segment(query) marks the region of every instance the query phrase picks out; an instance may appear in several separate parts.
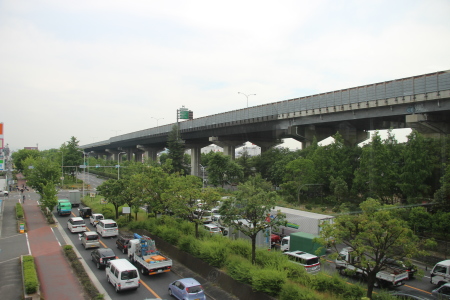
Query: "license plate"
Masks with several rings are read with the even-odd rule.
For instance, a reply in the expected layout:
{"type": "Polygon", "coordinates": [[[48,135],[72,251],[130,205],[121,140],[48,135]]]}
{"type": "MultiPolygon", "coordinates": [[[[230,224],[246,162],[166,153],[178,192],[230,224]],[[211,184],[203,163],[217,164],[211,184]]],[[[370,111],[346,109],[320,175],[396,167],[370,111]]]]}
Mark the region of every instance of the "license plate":
{"type": "Polygon", "coordinates": [[[160,269],[159,268],[158,272],[162,272],[164,270],[160,269]]]}

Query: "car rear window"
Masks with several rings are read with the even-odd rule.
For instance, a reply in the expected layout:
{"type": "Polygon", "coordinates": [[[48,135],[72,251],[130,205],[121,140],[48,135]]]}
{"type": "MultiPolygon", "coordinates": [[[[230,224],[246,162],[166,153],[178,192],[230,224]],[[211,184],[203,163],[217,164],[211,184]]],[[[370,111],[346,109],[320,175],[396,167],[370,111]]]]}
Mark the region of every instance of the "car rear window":
{"type": "Polygon", "coordinates": [[[127,280],[137,278],[138,275],[136,270],[125,270],[127,271],[123,271],[121,275],[121,279],[123,280],[127,280]]]}
{"type": "Polygon", "coordinates": [[[76,220],[71,222],[75,225],[84,225],[85,224],[84,221],[80,220],[76,220]]]}
{"type": "Polygon", "coordinates": [[[87,240],[98,240],[98,235],[87,235],[87,240]]]}
{"type": "Polygon", "coordinates": [[[104,251],[100,254],[104,257],[115,257],[115,255],[113,251],[111,250],[107,250],[109,251],[104,251]]]}
{"type": "Polygon", "coordinates": [[[113,228],[117,227],[117,224],[115,223],[106,223],[105,226],[105,228],[113,228]]]}
{"type": "Polygon", "coordinates": [[[194,293],[198,293],[202,291],[203,290],[201,286],[191,286],[193,287],[188,287],[187,290],[187,292],[192,294],[194,293]]]}

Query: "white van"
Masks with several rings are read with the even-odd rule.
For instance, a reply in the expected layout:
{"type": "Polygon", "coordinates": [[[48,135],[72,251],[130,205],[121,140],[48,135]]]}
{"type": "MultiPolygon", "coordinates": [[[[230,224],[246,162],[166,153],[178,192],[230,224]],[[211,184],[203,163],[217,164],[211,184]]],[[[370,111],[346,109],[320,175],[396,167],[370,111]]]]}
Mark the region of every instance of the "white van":
{"type": "Polygon", "coordinates": [[[135,289],[139,288],[140,284],[140,280],[139,273],[136,267],[132,264],[126,259],[116,259],[108,261],[106,268],[105,267],[107,281],[112,284],[115,289],[117,293],[123,290],[131,289],[135,289]]]}
{"type": "Polygon", "coordinates": [[[450,260],[443,260],[445,261],[438,262],[433,268],[430,273],[430,283],[441,286],[442,285],[450,282],[450,260]]]}
{"type": "Polygon", "coordinates": [[[103,237],[117,237],[118,235],[118,228],[117,223],[113,220],[109,219],[105,219],[103,220],[99,220],[96,227],[96,231],[103,237]]]}

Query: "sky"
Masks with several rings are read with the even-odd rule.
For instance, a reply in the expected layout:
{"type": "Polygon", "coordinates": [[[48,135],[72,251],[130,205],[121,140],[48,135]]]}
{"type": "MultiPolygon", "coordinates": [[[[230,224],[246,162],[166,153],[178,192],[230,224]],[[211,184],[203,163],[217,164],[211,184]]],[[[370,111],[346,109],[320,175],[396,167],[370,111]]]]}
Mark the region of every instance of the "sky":
{"type": "Polygon", "coordinates": [[[349,1],[321,0],[309,1],[233,1],[148,1],[120,1],[0,0],[0,122],[4,122],[4,142],[12,151],[37,146],[41,150],[58,148],[73,136],[83,145],[106,140],[114,136],[176,122],[176,113],[183,105],[194,112],[194,118],[247,107],[247,97],[237,92],[256,95],[248,97],[248,105],[253,106],[336,90],[450,69],[450,0],[349,1]]]}

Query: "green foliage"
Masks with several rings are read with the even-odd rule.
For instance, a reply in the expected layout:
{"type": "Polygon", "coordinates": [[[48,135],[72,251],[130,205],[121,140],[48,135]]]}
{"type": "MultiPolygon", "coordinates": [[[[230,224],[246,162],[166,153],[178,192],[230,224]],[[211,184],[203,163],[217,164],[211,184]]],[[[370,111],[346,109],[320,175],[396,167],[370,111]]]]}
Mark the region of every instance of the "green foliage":
{"type": "Polygon", "coordinates": [[[229,157],[220,152],[212,152],[209,154],[208,167],[208,183],[216,187],[219,186],[223,187],[227,183],[236,183],[240,182],[243,178],[243,168],[234,161],[229,157]]]}
{"type": "Polygon", "coordinates": [[[37,275],[36,268],[34,262],[34,258],[31,256],[23,256],[23,264],[24,280],[25,292],[28,294],[32,294],[37,292],[38,284],[39,283],[37,275]]]}
{"type": "Polygon", "coordinates": [[[57,204],[58,199],[57,194],[58,192],[54,183],[52,182],[47,182],[47,183],[43,185],[42,195],[42,199],[41,201],[42,205],[52,211],[53,209],[57,204]]]}
{"type": "Polygon", "coordinates": [[[308,289],[306,289],[295,284],[290,282],[286,282],[283,286],[281,291],[279,297],[280,300],[317,300],[324,299],[324,298],[317,295],[315,293],[308,289]]]}
{"type": "Polygon", "coordinates": [[[249,260],[236,255],[231,255],[226,262],[227,269],[227,273],[234,279],[247,284],[252,284],[253,272],[258,268],[254,266],[249,260]]]}
{"type": "Polygon", "coordinates": [[[328,292],[333,294],[337,296],[340,296],[344,299],[360,299],[364,294],[364,289],[360,286],[355,284],[349,285],[340,278],[338,274],[334,274],[332,277],[324,273],[320,273],[311,278],[311,288],[318,291],[323,292],[328,292]]]}
{"type": "Polygon", "coordinates": [[[182,233],[180,232],[178,228],[174,227],[168,227],[164,226],[162,230],[160,232],[159,236],[165,240],[166,241],[176,246],[177,245],[179,240],[182,233]]]}
{"type": "Polygon", "coordinates": [[[229,245],[230,249],[230,252],[250,260],[251,257],[252,251],[251,243],[248,242],[248,240],[242,239],[236,239],[229,245]]]}
{"type": "Polygon", "coordinates": [[[56,163],[48,159],[40,158],[40,157],[35,159],[30,157],[23,161],[23,165],[27,168],[23,170],[23,174],[27,177],[27,184],[32,187],[40,194],[41,198],[48,197],[52,198],[52,192],[45,188],[49,185],[54,187],[59,182],[59,178],[61,174],[60,166],[56,163]]]}
{"type": "Polygon", "coordinates": [[[185,147],[182,141],[178,126],[174,125],[171,132],[169,132],[167,144],[168,153],[168,157],[171,161],[173,169],[172,171],[176,173],[184,174],[188,174],[187,167],[184,163],[184,157],[185,147]]]}
{"type": "MultiPolygon", "coordinates": [[[[123,215],[121,215],[116,221],[117,224],[119,228],[129,227],[127,226],[131,223],[128,220],[127,216],[123,215]]],[[[113,213],[111,209],[110,211],[110,215],[112,214],[113,216],[113,213]]],[[[107,219],[110,219],[108,218],[104,217],[107,219]]]]}
{"type": "Polygon", "coordinates": [[[104,216],[105,219],[116,219],[116,216],[114,212],[110,207],[104,206],[103,205],[101,212],[104,216]]]}
{"type": "Polygon", "coordinates": [[[275,296],[279,294],[281,290],[287,279],[286,273],[275,269],[267,268],[263,268],[265,269],[260,269],[253,271],[252,286],[255,290],[263,292],[270,295],[275,296]]]}
{"type": "Polygon", "coordinates": [[[346,215],[342,215],[336,218],[333,224],[323,224],[320,241],[324,246],[329,238],[334,238],[335,242],[333,246],[338,253],[337,245],[344,243],[354,249],[354,255],[359,257],[359,260],[355,260],[351,265],[364,271],[367,275],[369,283],[367,293],[367,297],[371,297],[376,274],[384,267],[385,263],[384,258],[391,258],[400,260],[404,257],[411,257],[419,253],[419,241],[405,221],[397,218],[394,211],[382,206],[379,201],[370,198],[364,202],[360,206],[362,210],[362,214],[346,215]]]}
{"type": "Polygon", "coordinates": [[[201,243],[201,247],[199,247],[199,257],[207,262],[211,265],[215,267],[220,268],[224,265],[228,254],[228,250],[225,243],[218,241],[208,240],[210,241],[204,241],[201,243]]]}
{"type": "Polygon", "coordinates": [[[193,255],[196,255],[199,251],[199,245],[198,241],[194,236],[190,235],[182,235],[179,240],[178,243],[178,245],[180,249],[193,255]]]}
{"type": "Polygon", "coordinates": [[[11,157],[12,157],[14,165],[15,165],[16,169],[23,171],[29,166],[23,164],[26,159],[28,158],[37,159],[41,157],[41,153],[37,150],[34,150],[22,149],[12,153],[11,157]]]}
{"type": "Polygon", "coordinates": [[[243,184],[239,185],[236,197],[230,197],[223,202],[219,212],[221,214],[223,223],[228,226],[233,226],[251,239],[252,245],[252,262],[256,264],[256,237],[258,233],[265,230],[270,226],[276,229],[279,226],[285,223],[285,215],[279,212],[276,215],[276,216],[268,221],[267,217],[275,206],[276,202],[276,193],[268,190],[270,190],[270,184],[264,181],[259,175],[251,178],[243,184]]]}
{"type": "Polygon", "coordinates": [[[24,217],[24,213],[22,205],[20,203],[16,203],[16,218],[18,219],[22,219],[24,217]]]}

